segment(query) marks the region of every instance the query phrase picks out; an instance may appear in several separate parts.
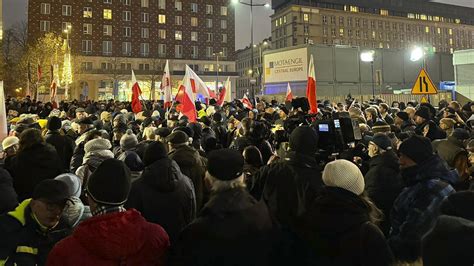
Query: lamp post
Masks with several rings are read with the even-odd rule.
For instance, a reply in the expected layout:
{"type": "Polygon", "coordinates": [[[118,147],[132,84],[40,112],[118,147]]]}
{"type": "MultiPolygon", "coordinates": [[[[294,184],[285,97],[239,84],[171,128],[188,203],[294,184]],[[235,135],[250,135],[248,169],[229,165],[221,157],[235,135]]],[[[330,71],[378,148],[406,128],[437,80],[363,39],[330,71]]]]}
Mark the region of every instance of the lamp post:
{"type": "Polygon", "coordinates": [[[251,0],[249,1],[251,2],[244,2],[241,0],[232,0],[233,5],[234,4],[240,4],[245,5],[250,7],[250,11],[251,35],[251,41],[250,45],[251,53],[251,83],[251,96],[254,100],[255,102],[255,98],[254,77],[254,50],[253,31],[254,30],[253,23],[253,8],[256,7],[262,7],[269,8],[270,4],[269,3],[261,4],[256,4],[251,0]]]}
{"type": "Polygon", "coordinates": [[[259,60],[260,66],[258,70],[259,79],[260,85],[261,94],[263,95],[263,93],[264,89],[262,80],[263,70],[263,52],[264,50],[269,44],[266,40],[259,45],[259,60]]]}
{"type": "Polygon", "coordinates": [[[223,54],[222,50],[221,52],[215,53],[212,54],[215,56],[216,56],[216,88],[215,90],[217,94],[219,91],[219,56],[222,56],[223,54]]]}
{"type": "Polygon", "coordinates": [[[67,101],[69,97],[69,85],[72,81],[71,59],[70,55],[69,34],[70,33],[72,28],[69,24],[66,29],[65,28],[64,33],[66,33],[66,51],[64,56],[63,75],[63,81],[65,84],[65,91],[64,96],[67,101]]]}
{"type": "Polygon", "coordinates": [[[411,52],[410,57],[410,61],[415,62],[420,60],[421,58],[422,60],[422,68],[424,69],[426,66],[426,61],[425,52],[423,48],[418,46],[415,46],[411,52]]]}
{"type": "Polygon", "coordinates": [[[360,58],[362,62],[371,63],[371,67],[372,83],[372,94],[374,100],[375,98],[375,84],[374,75],[375,77],[374,69],[375,51],[373,50],[369,50],[371,51],[366,51],[361,53],[360,58]]]}

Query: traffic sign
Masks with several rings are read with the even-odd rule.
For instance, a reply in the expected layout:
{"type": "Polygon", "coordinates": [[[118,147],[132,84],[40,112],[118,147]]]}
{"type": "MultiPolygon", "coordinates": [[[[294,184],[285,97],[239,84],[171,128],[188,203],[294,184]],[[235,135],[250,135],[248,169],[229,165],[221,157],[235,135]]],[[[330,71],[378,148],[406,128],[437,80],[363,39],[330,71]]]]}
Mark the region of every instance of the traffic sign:
{"type": "Polygon", "coordinates": [[[424,96],[422,97],[420,102],[423,103],[429,103],[428,99],[424,96]]]}
{"type": "Polygon", "coordinates": [[[420,73],[417,78],[413,86],[411,93],[414,95],[423,95],[436,94],[439,92],[438,91],[425,69],[421,69],[420,73]]]}

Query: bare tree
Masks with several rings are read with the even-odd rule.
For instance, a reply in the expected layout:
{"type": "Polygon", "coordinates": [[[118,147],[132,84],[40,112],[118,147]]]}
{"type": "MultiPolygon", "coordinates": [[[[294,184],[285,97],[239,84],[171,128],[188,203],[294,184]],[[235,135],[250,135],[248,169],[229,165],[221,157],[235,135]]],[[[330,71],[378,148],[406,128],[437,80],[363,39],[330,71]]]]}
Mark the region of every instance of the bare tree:
{"type": "Polygon", "coordinates": [[[148,74],[147,79],[151,81],[150,90],[150,100],[151,100],[155,99],[156,91],[156,82],[159,81],[159,80],[163,73],[164,63],[162,59],[155,57],[149,59],[150,65],[149,76],[148,74]]]}
{"type": "Polygon", "coordinates": [[[128,67],[130,63],[128,59],[123,57],[110,57],[105,61],[108,65],[105,75],[113,82],[113,94],[114,100],[118,99],[118,91],[119,81],[131,75],[131,66],[130,68],[128,67]]]}

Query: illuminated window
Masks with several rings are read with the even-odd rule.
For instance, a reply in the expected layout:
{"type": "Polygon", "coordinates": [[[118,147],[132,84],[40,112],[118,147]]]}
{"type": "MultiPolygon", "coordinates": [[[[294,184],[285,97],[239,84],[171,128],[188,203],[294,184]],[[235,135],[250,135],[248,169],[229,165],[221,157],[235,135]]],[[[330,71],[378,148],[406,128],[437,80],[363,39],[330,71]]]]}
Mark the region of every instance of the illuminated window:
{"type": "Polygon", "coordinates": [[[191,17],[191,26],[196,27],[198,26],[198,18],[196,17],[191,17]]]}
{"type": "Polygon", "coordinates": [[[359,8],[356,6],[350,6],[350,12],[359,12],[359,8]]]}
{"type": "Polygon", "coordinates": [[[344,30],[345,29],[341,28],[339,30],[339,35],[340,37],[344,37],[344,30]]]}
{"type": "Polygon", "coordinates": [[[283,19],[283,23],[286,24],[287,22],[287,16],[284,16],[283,19]]]}
{"type": "Polygon", "coordinates": [[[108,19],[108,20],[112,19],[112,10],[110,9],[104,9],[103,12],[103,17],[104,19],[108,19]]]}
{"type": "Polygon", "coordinates": [[[451,37],[449,40],[449,44],[452,45],[453,45],[453,39],[451,37]]]}
{"type": "Polygon", "coordinates": [[[182,40],[182,31],[175,31],[175,40],[182,40]]]}
{"type": "Polygon", "coordinates": [[[278,25],[278,19],[276,19],[275,22],[275,27],[278,27],[279,23],[278,25]]]}
{"type": "Polygon", "coordinates": [[[441,28],[437,28],[437,34],[441,34],[441,28]]]}
{"type": "Polygon", "coordinates": [[[411,19],[414,19],[415,18],[415,14],[412,13],[408,13],[407,17],[411,19]]]}
{"type": "Polygon", "coordinates": [[[90,7],[84,7],[83,12],[83,17],[86,18],[92,18],[92,8],[90,7]]]}
{"type": "Polygon", "coordinates": [[[448,29],[448,31],[449,35],[453,35],[453,30],[452,29],[448,29]]]}
{"type": "Polygon", "coordinates": [[[425,32],[428,33],[430,33],[430,29],[427,25],[425,28],[425,32]]]}
{"type": "Polygon", "coordinates": [[[161,24],[165,24],[166,22],[166,15],[162,14],[158,15],[158,23],[161,24]]]}
{"type": "Polygon", "coordinates": [[[433,19],[433,21],[440,21],[440,17],[436,16],[434,16],[433,19]]]}
{"type": "Polygon", "coordinates": [[[380,12],[381,15],[384,16],[388,16],[389,14],[388,10],[381,9],[380,12]]]}
{"type": "Polygon", "coordinates": [[[459,19],[455,19],[455,23],[458,24],[462,23],[461,22],[461,20],[459,19]]]}
{"type": "Polygon", "coordinates": [[[452,48],[450,48],[450,53],[453,54],[454,53],[454,49],[452,48]]]}
{"type": "Polygon", "coordinates": [[[309,22],[309,14],[304,14],[304,20],[305,22],[309,22]]]}
{"type": "Polygon", "coordinates": [[[427,20],[427,15],[421,14],[420,17],[421,20],[427,20]]]}

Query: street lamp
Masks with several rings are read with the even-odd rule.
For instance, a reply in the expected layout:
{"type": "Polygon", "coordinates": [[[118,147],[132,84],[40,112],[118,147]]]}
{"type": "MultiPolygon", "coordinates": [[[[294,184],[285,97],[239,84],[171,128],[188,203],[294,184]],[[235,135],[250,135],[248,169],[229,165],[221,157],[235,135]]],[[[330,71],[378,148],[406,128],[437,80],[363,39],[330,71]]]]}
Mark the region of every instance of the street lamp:
{"type": "Polygon", "coordinates": [[[360,58],[362,62],[371,63],[371,67],[372,83],[372,94],[374,100],[375,98],[375,84],[374,75],[375,77],[374,69],[375,51],[373,50],[369,50],[371,51],[366,51],[361,53],[360,58]]]}
{"type": "Polygon", "coordinates": [[[264,92],[262,79],[263,73],[263,67],[264,69],[263,62],[263,52],[266,47],[270,45],[269,44],[266,40],[259,45],[259,63],[260,65],[258,69],[258,74],[260,85],[260,89],[263,96],[263,90],[264,92]]]}
{"type": "Polygon", "coordinates": [[[68,25],[66,29],[65,28],[64,33],[66,33],[66,51],[64,56],[63,75],[63,81],[65,84],[65,91],[64,96],[66,100],[69,98],[69,91],[68,93],[69,88],[69,84],[72,83],[72,74],[71,57],[69,41],[69,35],[72,29],[71,25],[68,25]]]}
{"type": "Polygon", "coordinates": [[[216,67],[217,65],[216,72],[216,88],[215,90],[217,94],[219,91],[219,56],[222,56],[223,54],[222,50],[221,52],[215,53],[213,53],[213,56],[216,56],[216,67]]]}
{"type": "Polygon", "coordinates": [[[251,70],[252,68],[251,77],[251,96],[255,101],[255,90],[253,81],[254,77],[254,70],[253,72],[254,66],[254,51],[253,46],[254,48],[253,33],[254,29],[253,24],[253,8],[256,7],[262,7],[269,8],[270,4],[269,3],[261,4],[255,4],[253,1],[255,0],[250,0],[250,2],[245,2],[241,0],[232,0],[233,5],[234,4],[240,4],[245,5],[250,7],[250,12],[251,32],[251,42],[249,48],[250,46],[251,52],[251,70]]]}
{"type": "Polygon", "coordinates": [[[425,54],[424,48],[417,46],[416,47],[415,46],[411,52],[410,57],[410,61],[415,62],[420,61],[418,60],[422,59],[422,68],[424,69],[426,64],[425,59],[426,59],[425,54]]]}

